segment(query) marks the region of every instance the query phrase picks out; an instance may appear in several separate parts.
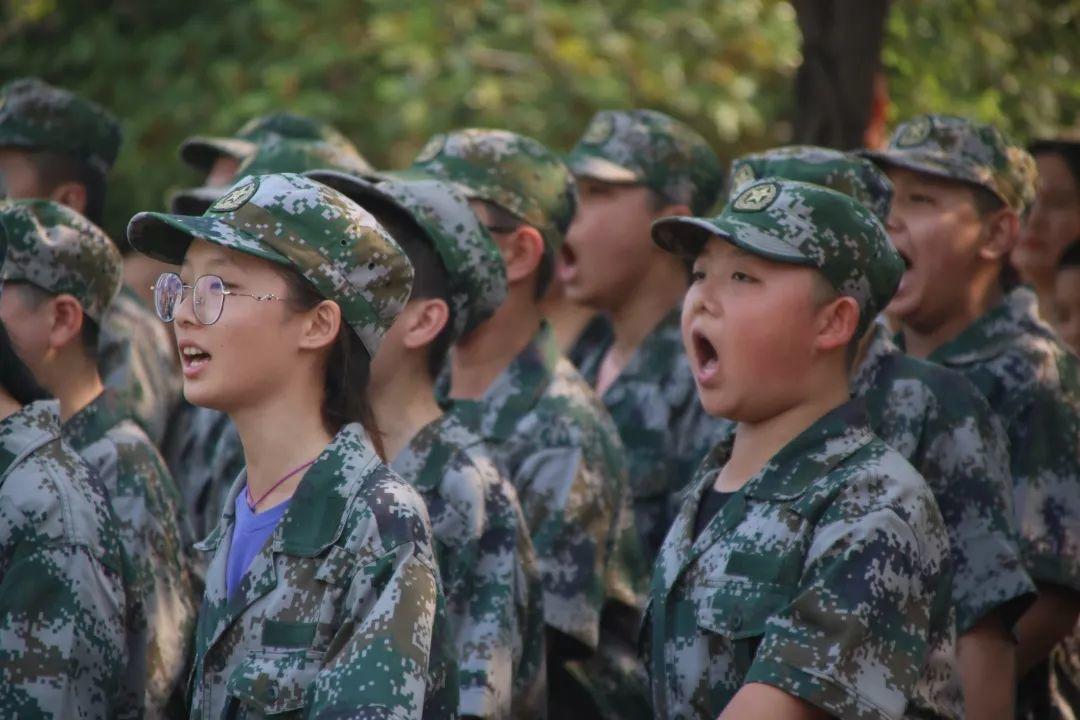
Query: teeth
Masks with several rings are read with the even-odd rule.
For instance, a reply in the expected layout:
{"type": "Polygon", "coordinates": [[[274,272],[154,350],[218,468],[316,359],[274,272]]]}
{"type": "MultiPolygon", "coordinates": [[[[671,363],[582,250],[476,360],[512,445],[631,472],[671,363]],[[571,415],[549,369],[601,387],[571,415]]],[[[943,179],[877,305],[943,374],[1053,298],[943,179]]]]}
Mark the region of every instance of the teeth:
{"type": "Polygon", "coordinates": [[[206,354],[201,350],[190,346],[183,349],[183,355],[190,357],[206,354]]]}

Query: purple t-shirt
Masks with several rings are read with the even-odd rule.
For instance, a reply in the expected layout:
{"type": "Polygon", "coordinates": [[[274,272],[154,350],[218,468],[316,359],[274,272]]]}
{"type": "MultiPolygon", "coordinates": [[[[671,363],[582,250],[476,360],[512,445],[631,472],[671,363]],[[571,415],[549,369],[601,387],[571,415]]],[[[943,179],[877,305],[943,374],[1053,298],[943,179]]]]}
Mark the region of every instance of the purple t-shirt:
{"type": "Polygon", "coordinates": [[[253,559],[264,546],[287,509],[290,501],[287,500],[262,512],[254,513],[249,507],[246,500],[246,492],[240,492],[235,501],[235,522],[230,549],[227,560],[226,577],[227,594],[231,598],[235,590],[239,586],[253,559]]]}

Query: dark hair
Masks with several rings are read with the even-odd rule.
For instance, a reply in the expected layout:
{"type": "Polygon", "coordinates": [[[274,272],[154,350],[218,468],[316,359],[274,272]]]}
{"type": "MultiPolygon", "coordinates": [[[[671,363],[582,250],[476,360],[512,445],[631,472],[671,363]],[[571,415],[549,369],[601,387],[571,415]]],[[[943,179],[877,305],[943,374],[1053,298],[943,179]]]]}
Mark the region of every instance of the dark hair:
{"type": "Polygon", "coordinates": [[[1064,252],[1058,264],[1058,269],[1067,267],[1071,268],[1080,267],[1080,238],[1078,238],[1068,246],[1064,252]]]}
{"type": "Polygon", "coordinates": [[[365,198],[361,205],[374,215],[407,255],[414,269],[414,278],[410,299],[438,299],[445,302],[450,312],[446,325],[438,335],[427,347],[427,369],[432,380],[439,376],[454,338],[454,312],[451,300],[452,292],[446,267],[434,247],[430,238],[408,213],[400,208],[387,203],[365,198]]]}
{"type": "MultiPolygon", "coordinates": [[[[332,345],[327,360],[321,411],[324,425],[330,434],[336,434],[346,424],[357,422],[363,427],[380,457],[385,459],[385,450],[372,407],[370,403],[368,387],[370,376],[371,358],[359,337],[344,321],[332,345]]],[[[283,268],[276,268],[287,284],[288,306],[296,312],[304,312],[313,308],[326,299],[296,271],[283,268]]]]}
{"type": "Polygon", "coordinates": [[[13,344],[2,322],[0,322],[0,386],[15,399],[18,404],[25,405],[34,401],[49,398],[48,394],[37,382],[30,370],[17,355],[13,344]]]}
{"type": "MultiPolygon", "coordinates": [[[[84,352],[90,360],[96,363],[99,359],[99,350],[100,328],[98,323],[84,313],[82,327],[80,333],[80,340],[84,352]]],[[[28,281],[19,280],[7,282],[9,286],[16,288],[22,293],[24,302],[36,310],[43,303],[58,295],[42,288],[28,281]]]]}
{"type": "Polygon", "coordinates": [[[1044,154],[1055,154],[1062,158],[1077,185],[1080,186],[1080,143],[1049,140],[1051,141],[1038,141],[1032,144],[1030,151],[1033,156],[1044,154]]]}
{"type": "Polygon", "coordinates": [[[984,219],[991,214],[1001,209],[1005,206],[1005,202],[993,192],[982,186],[972,185],[973,202],[977,213],[980,219],[984,219]]]}
{"type": "Polygon", "coordinates": [[[102,225],[104,212],[107,182],[104,175],[84,161],[67,154],[41,150],[28,152],[27,157],[35,169],[39,181],[45,188],[46,192],[50,192],[63,183],[74,182],[82,184],[86,190],[86,206],[82,214],[98,226],[102,225]]]}
{"type": "MultiPolygon", "coordinates": [[[[502,232],[511,232],[528,223],[501,205],[488,200],[478,200],[486,207],[490,223],[489,227],[497,228],[502,232]]],[[[554,276],[554,255],[549,251],[545,240],[545,248],[536,272],[536,282],[534,288],[534,298],[538,300],[544,297],[554,276]]],[[[569,226],[558,228],[560,232],[565,233],[569,226]]]]}

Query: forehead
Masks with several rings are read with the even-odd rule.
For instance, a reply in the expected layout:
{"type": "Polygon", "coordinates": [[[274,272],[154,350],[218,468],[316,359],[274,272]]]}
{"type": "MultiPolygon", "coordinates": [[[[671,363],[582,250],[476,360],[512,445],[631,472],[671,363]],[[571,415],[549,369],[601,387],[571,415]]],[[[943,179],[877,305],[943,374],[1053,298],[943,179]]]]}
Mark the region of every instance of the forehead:
{"type": "Polygon", "coordinates": [[[271,263],[262,259],[240,252],[197,238],[192,241],[185,255],[181,268],[202,271],[208,271],[227,268],[234,269],[247,273],[272,270],[271,263]]]}
{"type": "Polygon", "coordinates": [[[886,165],[883,170],[896,189],[918,187],[943,193],[957,191],[967,191],[969,186],[962,182],[948,179],[898,166],[886,165]]]}

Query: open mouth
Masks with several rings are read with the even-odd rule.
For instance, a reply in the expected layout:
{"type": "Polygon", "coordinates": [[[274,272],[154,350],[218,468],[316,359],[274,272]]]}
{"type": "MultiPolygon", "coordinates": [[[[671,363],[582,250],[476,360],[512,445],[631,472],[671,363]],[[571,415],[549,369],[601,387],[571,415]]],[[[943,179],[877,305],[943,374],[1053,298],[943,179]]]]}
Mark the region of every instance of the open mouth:
{"type": "Polygon", "coordinates": [[[197,346],[188,344],[181,347],[180,352],[182,365],[185,370],[195,370],[205,365],[210,361],[211,355],[197,346]]]}
{"type": "Polygon", "coordinates": [[[904,251],[897,248],[897,251],[903,261],[905,265],[905,270],[910,270],[912,265],[911,259],[904,251]]]}
{"type": "Polygon", "coordinates": [[[566,282],[572,279],[576,274],[576,267],[577,259],[575,251],[570,247],[568,243],[564,242],[560,248],[557,260],[557,273],[560,281],[566,282]]]}
{"type": "Polygon", "coordinates": [[[691,333],[693,348],[694,359],[698,369],[700,377],[707,378],[715,374],[719,367],[719,358],[718,353],[712,342],[707,339],[703,334],[696,330],[691,333]]]}

